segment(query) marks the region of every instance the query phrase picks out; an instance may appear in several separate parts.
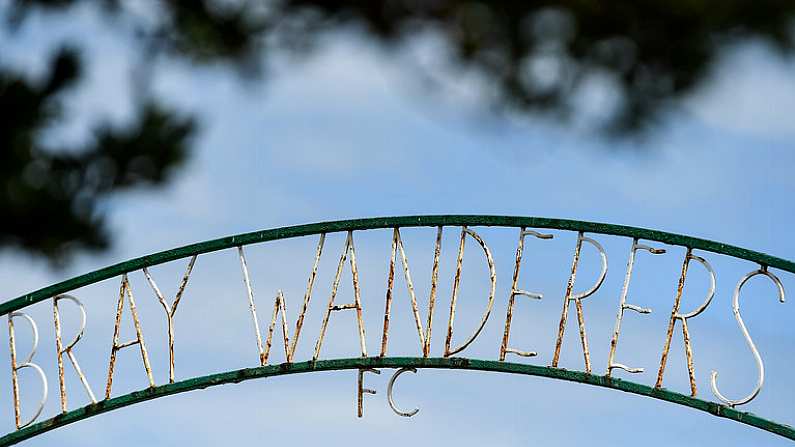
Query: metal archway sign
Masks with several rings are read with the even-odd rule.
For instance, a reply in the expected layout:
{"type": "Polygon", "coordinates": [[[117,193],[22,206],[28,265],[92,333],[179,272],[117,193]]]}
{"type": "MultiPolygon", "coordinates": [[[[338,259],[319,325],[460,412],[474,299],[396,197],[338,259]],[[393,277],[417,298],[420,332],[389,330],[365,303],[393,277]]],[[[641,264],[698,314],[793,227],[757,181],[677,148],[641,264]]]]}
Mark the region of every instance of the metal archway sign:
{"type": "Polygon", "coordinates": [[[0,304],[0,315],[6,315],[8,324],[15,429],[0,438],[0,445],[10,445],[77,421],[147,400],[218,385],[271,376],[338,370],[358,370],[358,416],[363,416],[363,395],[376,393],[363,386],[365,372],[380,373],[380,368],[396,368],[387,391],[389,404],[397,415],[411,417],[419,410],[400,410],[392,398],[393,383],[401,373],[422,369],[450,369],[488,371],[544,377],[608,388],[678,404],[743,423],[795,441],[795,428],[737,409],[757,397],[765,379],[764,361],[742,319],[739,303],[743,287],[752,276],[766,277],[773,285],[779,301],[784,302],[785,291],[777,272],[795,273],[795,262],[721,243],[670,233],[626,226],[549,218],[463,215],[370,218],[301,225],[242,234],[190,245],[126,261],[37,290],[0,304]],[[175,373],[173,320],[199,255],[222,250],[237,250],[258,356],[257,366],[198,377],[177,380],[175,373]],[[730,256],[754,265],[751,270],[739,279],[732,296],[732,312],[757,365],[757,381],[750,394],[733,400],[720,393],[716,371],[711,374],[711,390],[717,401],[699,399],[688,322],[710,307],[716,288],[716,273],[706,257],[708,253],[730,256]],[[520,288],[518,279],[523,260],[526,238],[553,239],[550,229],[577,233],[551,364],[543,366],[505,361],[507,356],[534,357],[537,353],[511,347],[510,336],[516,297],[540,299],[541,294],[520,288]],[[638,251],[660,256],[667,250],[650,244],[685,247],[681,270],[661,354],[656,383],[640,384],[613,377],[616,370],[632,373],[643,371],[615,361],[623,315],[628,310],[643,314],[651,310],[626,302],[638,251]],[[302,307],[292,332],[288,329],[285,301],[280,291],[276,296],[271,319],[263,341],[244,249],[251,244],[315,235],[319,237],[302,307]],[[74,293],[76,289],[115,278],[120,284],[104,395],[98,399],[82,371],[73,349],[82,338],[87,316],[85,305],[74,293]],[[583,301],[601,288],[607,272],[608,260],[598,235],[630,238],[631,242],[605,374],[593,373],[587,335],[583,301]],[[380,353],[371,357],[367,351],[354,238],[355,232],[381,229],[393,232],[387,276],[380,353]],[[490,246],[475,228],[484,226],[512,228],[518,238],[510,293],[497,360],[470,359],[457,356],[480,336],[493,311],[497,274],[490,246]],[[480,323],[465,341],[456,346],[452,342],[465,244],[474,240],[484,257],[489,273],[488,296],[480,323]],[[158,385],[154,380],[128,274],[140,270],[165,313],[169,351],[169,382],[158,385]],[[300,361],[293,359],[310,301],[327,233],[347,233],[311,359],[300,361]],[[399,229],[411,227],[427,227],[437,231],[426,319],[422,319],[399,229]],[[442,357],[431,357],[432,317],[435,309],[442,236],[446,227],[453,227],[459,236],[456,265],[442,357]],[[35,359],[39,336],[38,323],[24,310],[46,300],[52,305],[61,413],[38,422],[48,395],[48,375],[35,359]],[[419,340],[418,357],[388,357],[389,329],[395,274],[401,264],[419,340]],[[342,359],[322,359],[320,355],[330,318],[336,311],[355,311],[361,357],[342,359]],[[112,392],[116,352],[127,348],[137,350],[150,387],[115,397],[112,392]],[[662,388],[670,345],[677,327],[681,327],[690,381],[689,395],[662,388]],[[584,365],[584,371],[565,370],[558,365],[570,308],[576,313],[584,365]],[[174,299],[169,303],[148,270],[151,266],[187,258],[187,267],[174,299]],[[684,312],[680,305],[689,267],[697,264],[706,271],[711,282],[702,303],[691,312],[684,312]],[[41,399],[37,409],[22,411],[17,371],[27,368],[34,370],[40,380],[41,399]],[[599,254],[600,272],[594,284],[580,293],[575,282],[582,250],[594,250],[599,254]],[[67,358],[92,403],[77,409],[68,409],[64,372],[67,358]],[[63,339],[59,304],[65,300],[80,308],[81,328],[66,344],[63,339]],[[337,292],[346,263],[350,265],[354,298],[352,303],[337,304],[337,292]],[[278,320],[281,320],[285,364],[267,364],[278,320]],[[120,340],[121,315],[128,314],[134,323],[136,338],[125,342],[120,340]],[[28,329],[34,346],[27,355],[17,355],[17,332],[28,329]]]}

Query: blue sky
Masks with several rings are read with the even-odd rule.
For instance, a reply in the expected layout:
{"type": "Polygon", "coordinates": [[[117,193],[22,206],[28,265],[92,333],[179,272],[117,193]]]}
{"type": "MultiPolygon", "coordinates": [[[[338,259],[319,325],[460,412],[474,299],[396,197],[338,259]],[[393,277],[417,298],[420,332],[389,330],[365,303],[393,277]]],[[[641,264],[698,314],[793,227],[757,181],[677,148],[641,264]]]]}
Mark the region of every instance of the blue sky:
{"type": "MultiPolygon", "coordinates": [[[[795,61],[780,59],[762,45],[751,43],[728,52],[716,69],[715,81],[673,113],[645,144],[611,143],[540,118],[490,115],[481,104],[482,80],[439,70],[445,90],[426,90],[408,61],[432,64],[439,45],[426,35],[398,55],[386,54],[351,33],[332,34],[309,58],[278,55],[270,60],[264,80],[246,81],[220,68],[195,69],[173,61],[157,61],[152,90],[201,118],[203,127],[191,162],[167,189],[126,194],[107,203],[107,213],[117,238],[113,250],[98,256],[80,256],[63,272],[15,252],[0,252],[0,292],[5,299],[121,260],[193,242],[246,231],[325,220],[388,215],[464,213],[560,217],[634,225],[705,237],[792,259],[795,244],[791,235],[795,123],[795,61]]],[[[253,381],[149,402],[56,430],[30,441],[28,445],[157,445],[298,442],[406,444],[515,445],[644,444],[653,445],[785,445],[782,438],[670,404],[609,391],[542,379],[478,373],[423,371],[402,376],[395,398],[408,408],[422,408],[410,421],[390,413],[385,396],[389,372],[366,378],[379,395],[366,397],[365,419],[355,419],[355,372],[346,372],[253,381]]],[[[67,36],[88,49],[90,78],[68,102],[72,121],[47,137],[66,140],[87,138],[86,122],[103,117],[122,122],[130,111],[129,72],[137,56],[123,40],[89,10],[77,10],[68,20],[36,15],[15,34],[0,38],[0,58],[37,75],[54,43],[67,36]]],[[[256,365],[256,351],[236,254],[230,250],[199,258],[185,299],[176,316],[177,378],[256,365]]],[[[710,308],[692,323],[700,397],[713,400],[708,384],[709,370],[719,370],[721,390],[733,397],[748,394],[756,377],[754,362],[730,314],[731,291],[741,275],[755,268],[749,263],[708,255],[718,273],[718,291],[710,308]]],[[[651,315],[626,314],[617,360],[648,370],[636,377],[618,372],[621,378],[653,384],[683,250],[669,247],[669,254],[657,257],[640,253],[628,301],[655,309],[651,315]]],[[[766,385],[759,397],[743,408],[792,425],[795,391],[789,382],[795,328],[790,323],[791,303],[777,304],[771,285],[758,278],[743,293],[743,315],[766,363],[766,385]]],[[[544,292],[544,301],[519,303],[512,340],[517,347],[540,351],[539,358],[514,361],[549,364],[575,235],[558,231],[553,241],[529,241],[521,279],[525,288],[544,292]]],[[[248,253],[261,321],[267,321],[275,290],[285,289],[291,321],[297,313],[316,240],[304,239],[250,247],[248,253]]],[[[118,282],[113,280],[74,292],[85,302],[90,319],[77,353],[95,393],[103,391],[118,282]]],[[[611,265],[605,285],[585,303],[595,371],[603,374],[630,240],[602,237],[611,265]]],[[[378,350],[390,233],[382,231],[356,234],[369,350],[378,350]]],[[[495,253],[498,275],[496,306],[481,337],[465,354],[472,358],[497,359],[516,240],[515,230],[477,229],[495,253]]],[[[164,316],[139,272],[131,276],[158,384],[167,380],[164,316]]],[[[463,337],[482,312],[487,277],[481,256],[469,241],[456,337],[463,337]]],[[[296,359],[310,356],[343,238],[330,236],[296,359]]],[[[428,292],[434,229],[405,231],[404,236],[423,315],[428,292]]],[[[38,359],[51,380],[46,415],[54,415],[58,405],[50,305],[43,302],[31,310],[43,333],[38,359]]],[[[445,235],[433,354],[440,355],[452,278],[456,233],[452,227],[445,235]]],[[[398,279],[391,347],[394,354],[415,355],[417,349],[402,279],[398,279]]],[[[358,345],[351,315],[333,316],[324,357],[354,357],[358,345]]],[[[141,388],[145,379],[133,353],[120,357],[117,394],[141,388]]],[[[665,386],[686,393],[687,383],[681,339],[674,340],[665,386]]],[[[185,261],[152,269],[159,286],[172,297],[185,261]]],[[[581,369],[575,321],[569,321],[561,367],[581,369]]],[[[7,432],[13,428],[10,380],[0,380],[0,421],[7,432]]],[[[691,308],[702,299],[707,277],[695,267],[684,298],[691,308]]],[[[594,116],[610,101],[597,90],[580,98],[594,116]]],[[[70,409],[86,401],[75,376],[68,370],[70,409]]],[[[596,255],[584,253],[581,288],[596,276],[596,255]]],[[[36,395],[36,382],[23,377],[27,409],[36,395]]],[[[338,301],[351,299],[350,279],[345,275],[338,301]]],[[[795,290],[795,278],[781,271],[786,290],[795,290]]],[[[76,314],[70,313],[64,333],[74,329],[76,314]]]]}

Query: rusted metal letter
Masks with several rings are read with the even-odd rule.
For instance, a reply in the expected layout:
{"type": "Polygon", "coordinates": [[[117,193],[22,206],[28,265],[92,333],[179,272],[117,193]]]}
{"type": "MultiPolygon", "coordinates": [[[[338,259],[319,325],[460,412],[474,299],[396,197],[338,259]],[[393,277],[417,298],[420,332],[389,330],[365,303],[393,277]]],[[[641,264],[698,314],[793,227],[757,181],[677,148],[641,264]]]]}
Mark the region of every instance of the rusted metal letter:
{"type": "Polygon", "coordinates": [[[716,276],[715,272],[709,263],[702,257],[692,254],[692,249],[688,248],[683,263],[682,267],[676,295],[667,330],[666,339],[663,350],[655,388],[662,388],[663,378],[671,343],[676,320],[680,320],[682,324],[682,328],[692,397],[696,397],[697,393],[697,389],[695,377],[694,362],[690,336],[688,326],[688,320],[700,314],[707,308],[714,296],[716,285],[716,276]],[[680,313],[681,299],[689,266],[690,260],[694,260],[701,264],[707,271],[710,277],[710,285],[705,299],[701,305],[693,311],[685,314],[680,313]]]}
{"type": "Polygon", "coordinates": [[[500,351],[500,361],[504,361],[507,353],[512,353],[524,357],[532,357],[538,354],[534,351],[523,351],[508,347],[511,326],[515,301],[516,296],[524,296],[533,299],[541,300],[543,296],[541,293],[533,292],[517,288],[520,268],[523,254],[524,242],[525,236],[530,235],[540,239],[553,239],[553,234],[544,234],[531,230],[527,230],[523,226],[519,233],[519,239],[516,254],[515,268],[514,268],[512,284],[503,336],[500,351]]]}
{"type": "Polygon", "coordinates": [[[174,383],[175,378],[174,371],[175,367],[174,354],[174,328],[173,319],[180,301],[188,282],[192,270],[196,261],[198,255],[193,255],[189,262],[172,305],[169,305],[166,301],[164,296],[153,279],[146,267],[142,269],[145,276],[148,282],[155,293],[166,314],[169,349],[169,383],[174,383]]]}
{"type": "Polygon", "coordinates": [[[12,383],[14,403],[15,422],[17,429],[23,428],[29,425],[35,421],[41,413],[47,400],[48,388],[46,376],[40,366],[32,362],[38,346],[39,339],[37,326],[33,318],[28,315],[21,312],[10,312],[8,316],[9,342],[11,361],[12,383]],[[24,368],[32,368],[37,372],[41,380],[42,386],[42,395],[37,409],[29,420],[23,423],[21,419],[20,396],[17,371],[24,368]],[[22,317],[30,324],[33,338],[31,351],[24,362],[20,364],[17,363],[14,322],[13,321],[15,317],[22,317]]]}
{"type": "Polygon", "coordinates": [[[105,399],[109,399],[111,394],[113,376],[117,352],[124,348],[130,347],[137,344],[140,350],[142,360],[150,387],[154,387],[155,385],[146,349],[134,299],[127,275],[125,273],[122,277],[118,302],[117,307],[113,339],[108,372],[108,377],[106,386],[105,399]],[[123,343],[119,343],[121,320],[124,306],[125,296],[129,299],[129,306],[136,333],[136,339],[123,343]]]}
{"type": "Polygon", "coordinates": [[[466,349],[475,339],[480,333],[485,325],[493,306],[496,287],[496,271],[491,252],[481,237],[475,232],[463,225],[460,238],[457,262],[457,266],[451,300],[449,317],[445,344],[444,357],[449,357],[466,349]],[[461,276],[466,236],[467,234],[474,238],[483,249],[489,269],[490,275],[490,289],[487,307],[479,325],[476,330],[464,343],[457,347],[453,348],[451,347],[453,331],[453,325],[461,276]]]}
{"type": "Polygon", "coordinates": [[[266,365],[269,357],[273,333],[275,329],[277,314],[281,315],[284,348],[286,361],[291,364],[311,297],[314,283],[317,273],[318,266],[325,240],[325,232],[320,237],[317,247],[313,266],[308,281],[302,308],[295,326],[294,337],[291,344],[287,327],[286,304],[282,291],[278,291],[274,304],[271,322],[268,331],[265,347],[263,345],[254,300],[254,294],[249,275],[247,264],[242,246],[238,247],[238,251],[249,303],[249,307],[252,317],[256,336],[260,362],[262,366],[266,365]]]}
{"type": "Polygon", "coordinates": [[[607,257],[602,246],[597,241],[585,236],[581,230],[579,231],[569,279],[567,285],[555,348],[551,367],[557,367],[558,366],[570,301],[574,301],[576,308],[578,320],[578,324],[584,359],[586,372],[591,373],[590,353],[589,352],[582,303],[582,299],[586,298],[596,292],[603,282],[607,272],[607,257]],[[580,254],[583,242],[587,242],[593,246],[600,252],[601,272],[596,282],[591,288],[584,292],[578,293],[573,293],[577,269],[579,262],[580,254]]]}
{"type": "Polygon", "coordinates": [[[651,313],[651,309],[642,307],[635,305],[626,303],[629,285],[631,278],[637,250],[645,250],[652,254],[663,254],[667,251],[663,249],[659,249],[644,245],[638,243],[638,238],[634,238],[632,244],[627,265],[627,269],[620,297],[620,302],[613,335],[610,346],[606,376],[610,377],[614,368],[622,369],[630,373],[640,373],[645,370],[642,368],[633,368],[614,361],[622,322],[625,310],[631,310],[643,314],[651,313]]]}
{"type": "Polygon", "coordinates": [[[383,330],[380,357],[386,356],[387,351],[388,337],[393,290],[396,259],[397,252],[399,249],[403,267],[405,279],[408,290],[421,348],[424,357],[429,357],[432,321],[435,304],[438,280],[439,259],[441,251],[442,229],[440,225],[437,230],[432,273],[430,294],[428,303],[427,328],[423,330],[416,297],[407,259],[398,227],[394,229],[387,287],[383,330]]]}
{"type": "Polygon", "coordinates": [[[783,286],[779,278],[767,270],[767,266],[762,266],[759,270],[752,271],[741,278],[736,287],[733,295],[732,310],[739,327],[756,361],[758,372],[758,377],[756,386],[750,394],[743,398],[734,400],[726,398],[717,388],[717,380],[718,372],[713,370],[711,374],[711,387],[713,392],[717,398],[729,406],[733,407],[747,403],[754,399],[759,393],[764,383],[765,370],[761,356],[756,347],[746,327],[740,314],[739,301],[741,290],[745,283],[754,276],[761,275],[767,276],[775,285],[777,290],[779,301],[785,303],[785,294],[783,286]]]}
{"type": "Polygon", "coordinates": [[[357,414],[359,418],[363,418],[363,394],[369,394],[374,395],[378,393],[374,390],[363,387],[363,381],[364,373],[368,372],[376,374],[380,374],[380,370],[369,368],[364,369],[358,369],[357,392],[357,414]]]}
{"type": "Polygon", "coordinates": [[[365,339],[365,331],[363,322],[358,273],[356,261],[354,244],[352,231],[348,231],[344,249],[337,268],[329,300],[322,324],[319,336],[316,343],[313,358],[313,362],[318,359],[329,320],[332,311],[349,310],[356,310],[361,353],[362,357],[367,357],[367,353],[365,339]],[[345,261],[350,254],[350,263],[352,274],[352,278],[354,293],[354,304],[336,305],[334,303],[335,299],[345,261]]]}
{"type": "Polygon", "coordinates": [[[66,353],[82,384],[92,403],[96,403],[97,401],[94,394],[85,377],[73,352],[73,348],[79,341],[83,335],[86,323],[86,314],[84,306],[77,298],[70,295],[63,294],[53,297],[53,309],[55,332],[57,361],[59,376],[59,384],[61,403],[61,412],[67,413],[67,396],[65,382],[65,375],[63,358],[63,354],[66,353]],[[81,315],[81,322],[79,331],[71,342],[64,347],[62,342],[60,318],[60,314],[58,304],[62,300],[66,300],[71,301],[79,307],[81,315]]]}

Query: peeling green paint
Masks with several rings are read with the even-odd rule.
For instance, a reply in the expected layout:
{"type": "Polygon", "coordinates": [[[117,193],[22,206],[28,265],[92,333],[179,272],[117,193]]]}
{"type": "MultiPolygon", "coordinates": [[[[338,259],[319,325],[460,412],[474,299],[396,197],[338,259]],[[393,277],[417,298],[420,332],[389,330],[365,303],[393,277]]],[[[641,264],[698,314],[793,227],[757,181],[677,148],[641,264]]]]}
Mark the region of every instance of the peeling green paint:
{"type": "MultiPolygon", "coordinates": [[[[467,215],[439,215],[372,218],[318,223],[258,231],[198,243],[137,258],[101,269],[57,283],[0,304],[0,315],[4,315],[69,291],[143,268],[195,255],[257,243],[325,233],[405,227],[471,226],[522,227],[564,230],[627,237],[696,249],[746,260],[765,266],[795,273],[795,263],[784,259],[726,244],[672,233],[627,226],[570,220],[530,217],[467,215]]],[[[54,417],[0,437],[0,446],[10,445],[71,423],[133,404],[166,396],[228,383],[233,383],[258,378],[302,373],[365,368],[398,368],[407,367],[488,371],[544,377],[598,386],[675,403],[729,419],[795,440],[795,429],[721,404],[702,400],[668,390],[583,372],[534,365],[460,358],[354,358],[285,364],[243,369],[183,380],[175,383],[154,387],[98,402],[54,417]]]]}
{"type": "Polygon", "coordinates": [[[435,216],[411,216],[372,218],[326,222],[286,227],[241,234],[198,243],[137,258],[88,273],[38,290],[0,304],[0,316],[50,298],[55,295],[146,267],[160,264],[194,255],[257,243],[325,233],[401,227],[472,226],[523,227],[566,230],[629,237],[687,247],[730,256],[795,273],[795,263],[787,260],[762,253],[718,242],[671,233],[628,226],[561,219],[528,217],[476,215],[439,215],[435,216]]]}
{"type": "Polygon", "coordinates": [[[613,378],[563,369],[526,364],[459,358],[368,357],[300,362],[242,369],[183,380],[174,383],[141,390],[76,409],[3,436],[0,440],[0,446],[8,446],[60,427],[97,415],[138,403],[162,397],[215,386],[260,378],[305,373],[342,370],[355,370],[361,368],[400,368],[407,367],[431,369],[468,370],[505,373],[544,377],[597,386],[666,401],[709,413],[795,440],[795,429],[789,426],[764,419],[751,413],[742,412],[727,406],[698,399],[665,389],[657,389],[649,386],[613,378]]]}

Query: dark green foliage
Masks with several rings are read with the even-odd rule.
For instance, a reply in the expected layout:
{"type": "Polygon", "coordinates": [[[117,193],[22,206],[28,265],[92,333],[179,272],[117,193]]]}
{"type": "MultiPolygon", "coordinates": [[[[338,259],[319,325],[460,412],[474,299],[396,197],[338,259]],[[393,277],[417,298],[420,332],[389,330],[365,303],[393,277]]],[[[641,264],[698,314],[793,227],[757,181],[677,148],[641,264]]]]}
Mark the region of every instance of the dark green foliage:
{"type": "Polygon", "coordinates": [[[795,44],[795,2],[779,0],[728,0],[720,2],[689,0],[556,0],[526,1],[394,0],[383,2],[363,0],[287,0],[282,9],[285,16],[303,8],[319,12],[302,32],[311,33],[318,28],[354,23],[362,25],[368,34],[388,43],[397,43],[424,29],[438,33],[452,50],[455,65],[480,71],[499,90],[497,102],[520,110],[553,114],[565,120],[577,113],[570,97],[591,75],[601,74],[613,80],[621,100],[616,110],[606,117],[604,130],[615,135],[637,134],[644,131],[677,100],[690,93],[704,81],[720,50],[743,39],[758,38],[789,54],[795,44]],[[546,65],[546,72],[539,73],[532,68],[538,61],[546,65]]]}
{"type": "MultiPolygon", "coordinates": [[[[431,31],[449,46],[452,66],[481,73],[496,90],[495,104],[521,111],[550,115],[566,122],[579,113],[571,96],[596,75],[613,81],[619,98],[616,108],[604,111],[603,130],[608,135],[640,135],[707,80],[721,49],[745,39],[756,39],[773,45],[784,54],[791,54],[795,43],[793,35],[794,0],[726,0],[719,2],[688,0],[567,0],[549,1],[365,0],[199,1],[163,1],[146,3],[157,12],[155,21],[142,18],[118,0],[91,1],[69,0],[12,0],[1,24],[13,30],[36,8],[57,15],[82,2],[102,10],[109,18],[120,19],[129,26],[118,26],[119,32],[132,31],[132,37],[148,61],[157,56],[180,57],[195,64],[222,64],[251,75],[257,74],[264,50],[273,44],[290,50],[309,48],[326,37],[325,30],[353,27],[390,50],[421,32],[431,31]]],[[[166,106],[153,101],[140,101],[132,124],[119,129],[100,123],[86,147],[42,148],[41,135],[65,118],[59,111],[63,94],[73,88],[80,78],[78,51],[65,49],[50,61],[49,75],[42,82],[33,82],[0,64],[0,197],[0,248],[14,246],[58,261],[77,248],[101,249],[110,241],[100,208],[102,199],[123,189],[163,184],[189,153],[191,134],[195,127],[192,118],[177,116],[166,106]]]]}
{"type": "Polygon", "coordinates": [[[186,158],[189,147],[189,139],[194,127],[192,120],[181,117],[154,103],[145,104],[138,110],[135,122],[121,129],[103,124],[96,126],[93,140],[83,147],[44,148],[40,143],[42,132],[62,118],[60,98],[80,76],[78,57],[74,51],[64,49],[50,62],[51,70],[44,82],[36,84],[8,70],[0,70],[0,148],[0,205],[2,212],[0,223],[0,246],[14,246],[58,261],[75,248],[99,249],[107,247],[109,242],[102,215],[97,211],[100,199],[121,190],[146,185],[160,184],[167,180],[169,172],[186,158]]]}

